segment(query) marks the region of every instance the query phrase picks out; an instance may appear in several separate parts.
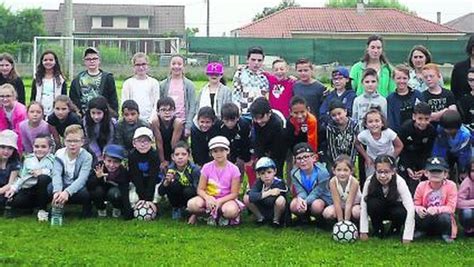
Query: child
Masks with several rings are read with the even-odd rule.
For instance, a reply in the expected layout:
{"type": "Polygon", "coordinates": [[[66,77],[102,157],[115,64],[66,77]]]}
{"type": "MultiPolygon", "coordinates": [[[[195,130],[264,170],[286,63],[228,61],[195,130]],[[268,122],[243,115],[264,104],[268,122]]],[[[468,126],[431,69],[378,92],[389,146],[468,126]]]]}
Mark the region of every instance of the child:
{"type": "Polygon", "coordinates": [[[330,180],[329,185],[331,196],[333,200],[333,204],[326,208],[323,214],[324,218],[333,220],[337,218],[337,221],[351,220],[358,221],[360,217],[360,204],[361,194],[358,181],[353,175],[353,167],[351,159],[349,156],[342,154],[335,160],[333,167],[333,173],[336,175],[330,180]]]}
{"type": "Polygon", "coordinates": [[[69,95],[74,104],[79,108],[81,116],[82,115],[86,114],[88,101],[98,96],[104,96],[108,101],[108,103],[113,110],[118,110],[117,92],[113,75],[100,69],[100,58],[99,51],[93,47],[88,47],[84,52],[84,58],[83,58],[86,69],[78,74],[71,83],[69,95]]]}
{"type": "MultiPolygon", "coordinates": [[[[453,171],[454,170],[454,166],[457,162],[457,168],[459,175],[459,182],[468,177],[469,163],[471,156],[471,132],[462,124],[462,120],[459,113],[455,110],[448,110],[441,116],[437,130],[437,136],[433,148],[433,156],[441,157],[447,160],[450,167],[449,169],[453,171]]],[[[452,180],[456,180],[454,174],[450,176],[452,180]]]]}
{"type": "Polygon", "coordinates": [[[467,94],[460,98],[458,102],[458,109],[462,117],[463,121],[463,123],[472,131],[470,132],[474,132],[474,104],[473,106],[474,100],[474,67],[473,67],[468,70],[467,79],[468,82],[471,89],[471,91],[467,94]]]}
{"type": "Polygon", "coordinates": [[[208,77],[208,83],[203,87],[198,96],[196,109],[198,110],[204,106],[208,106],[213,108],[218,117],[220,117],[220,110],[224,104],[232,102],[232,93],[230,89],[225,85],[226,83],[223,77],[224,73],[224,67],[222,63],[218,62],[212,62],[207,64],[206,70],[206,74],[208,77]]]}
{"type": "Polygon", "coordinates": [[[250,129],[251,127],[249,122],[240,116],[239,111],[239,107],[233,103],[228,103],[223,105],[221,111],[221,118],[222,120],[218,128],[219,135],[226,137],[230,143],[230,153],[227,159],[238,166],[242,175],[246,166],[251,167],[252,161],[251,162],[250,143],[250,129]]]}
{"type": "Polygon", "coordinates": [[[160,164],[157,151],[151,146],[154,139],[152,131],[146,127],[141,127],[136,129],[133,138],[133,148],[128,157],[128,163],[131,180],[136,188],[136,192],[139,198],[139,201],[153,201],[155,193],[155,187],[161,180],[160,175],[160,164]]]}
{"type": "Polygon", "coordinates": [[[145,121],[139,118],[139,113],[140,115],[138,104],[133,100],[126,100],[122,105],[121,109],[122,113],[122,118],[117,124],[114,135],[114,139],[113,143],[121,145],[128,151],[129,151],[133,148],[132,143],[134,133],[138,128],[143,127],[149,127],[149,124],[145,121]]]}
{"type": "Polygon", "coordinates": [[[101,96],[91,99],[88,103],[88,108],[82,123],[86,136],[86,144],[89,152],[99,161],[103,161],[103,150],[105,146],[112,143],[114,135],[116,122],[114,116],[113,118],[114,111],[110,109],[106,99],[101,96]]]}
{"type": "Polygon", "coordinates": [[[400,235],[402,226],[404,229],[402,239],[403,244],[412,242],[415,224],[413,200],[404,179],[396,173],[396,163],[393,157],[386,155],[380,155],[375,160],[375,175],[369,177],[364,185],[361,200],[360,235],[360,239],[364,241],[368,240],[369,226],[368,222],[370,218],[374,235],[383,238],[387,235],[400,235]],[[383,220],[391,220],[391,225],[388,234],[384,229],[383,220]]]}
{"type": "Polygon", "coordinates": [[[165,178],[158,188],[158,193],[162,196],[166,195],[172,207],[172,219],[177,220],[181,218],[183,210],[190,199],[196,196],[200,174],[200,170],[198,166],[192,163],[189,159],[191,152],[188,144],[184,141],[179,141],[173,148],[172,154],[171,156],[173,161],[168,168],[165,178]]]}
{"type": "Polygon", "coordinates": [[[436,135],[436,130],[430,123],[430,119],[431,111],[429,105],[421,101],[420,103],[416,104],[413,110],[412,121],[407,121],[402,125],[399,136],[404,146],[400,154],[399,164],[398,167],[401,175],[406,181],[412,195],[413,195],[421,179],[424,178],[424,166],[426,161],[431,155],[434,142],[436,135]]]}
{"type": "Polygon", "coordinates": [[[13,130],[18,136],[18,152],[21,156],[23,148],[20,136],[19,124],[23,121],[27,119],[27,114],[26,107],[21,103],[17,101],[17,93],[12,85],[8,83],[0,86],[0,131],[7,129],[13,130]]]}
{"type": "MultiPolygon", "coordinates": [[[[283,167],[286,156],[287,150],[285,135],[284,122],[277,114],[272,112],[270,105],[267,99],[260,97],[253,102],[249,109],[252,117],[255,140],[253,146],[255,150],[255,157],[260,158],[265,156],[271,158],[275,161],[277,168],[277,177],[283,177],[283,167]]],[[[254,181],[249,181],[252,186],[254,181]]]]}
{"type": "Polygon", "coordinates": [[[233,78],[233,85],[234,103],[239,104],[240,114],[247,114],[252,103],[258,98],[263,96],[266,97],[269,91],[269,83],[267,77],[266,77],[262,68],[265,57],[263,49],[258,46],[256,47],[249,47],[247,54],[247,63],[245,67],[236,71],[233,78]]]}
{"type": "Polygon", "coordinates": [[[212,161],[211,156],[206,149],[208,145],[210,139],[217,136],[217,130],[218,130],[216,122],[217,118],[212,107],[206,106],[200,109],[197,115],[197,119],[191,129],[191,146],[192,156],[194,161],[198,166],[202,166],[206,163],[212,161]]]}
{"type": "Polygon", "coordinates": [[[25,104],[25,91],[23,82],[17,71],[15,67],[15,62],[13,56],[7,53],[0,53],[0,85],[3,85],[7,83],[13,86],[17,96],[18,101],[23,104],[25,104]]]}
{"type": "Polygon", "coordinates": [[[60,95],[67,95],[67,87],[64,75],[61,70],[60,63],[56,53],[50,50],[47,50],[41,55],[39,64],[37,66],[35,76],[32,82],[30,101],[37,101],[43,105],[44,109],[44,114],[48,116],[53,113],[54,108],[53,105],[55,98],[60,95]]]}
{"type": "Polygon", "coordinates": [[[268,80],[269,84],[269,101],[272,108],[277,110],[281,112],[286,119],[290,114],[290,101],[293,96],[293,88],[295,81],[293,78],[289,78],[288,75],[289,67],[287,62],[283,59],[276,59],[272,64],[273,75],[264,71],[264,74],[268,80]]]}
{"type": "Polygon", "coordinates": [[[95,166],[94,171],[88,181],[87,186],[92,200],[95,204],[98,212],[98,217],[107,217],[106,202],[107,201],[112,204],[112,217],[118,218],[122,215],[124,219],[130,219],[133,217],[133,213],[129,199],[129,187],[130,177],[126,168],[122,165],[122,161],[126,158],[126,150],[120,145],[111,144],[104,147],[103,161],[101,161],[95,166]]]}
{"type": "Polygon", "coordinates": [[[168,165],[171,160],[172,149],[178,142],[182,137],[184,129],[184,122],[175,116],[175,104],[173,99],[169,97],[163,97],[158,100],[156,105],[157,109],[158,117],[153,119],[151,123],[151,127],[153,131],[156,140],[156,144],[160,159],[161,165],[161,169],[164,170],[168,165]]]}
{"type": "Polygon", "coordinates": [[[58,150],[55,154],[56,159],[54,163],[52,177],[52,206],[60,208],[67,204],[82,204],[82,216],[86,218],[92,216],[90,195],[86,187],[86,183],[91,172],[93,156],[82,147],[84,140],[84,133],[80,125],[75,124],[67,127],[64,133],[64,139],[65,147],[58,150]]]}
{"type": "Polygon", "coordinates": [[[351,118],[353,103],[356,96],[355,92],[351,86],[351,79],[349,76],[349,71],[344,67],[339,67],[331,72],[331,78],[332,76],[331,82],[334,88],[326,97],[323,102],[320,109],[320,117],[322,122],[328,123],[330,119],[330,114],[329,107],[331,102],[338,100],[343,103],[347,112],[347,116],[351,118]]]}
{"type": "Polygon", "coordinates": [[[196,100],[194,84],[184,76],[184,68],[185,60],[183,56],[179,55],[173,55],[170,60],[170,77],[160,83],[160,97],[170,97],[174,100],[176,107],[176,117],[185,122],[185,126],[184,137],[186,138],[190,136],[194,118],[196,111],[196,100]]]}
{"type": "Polygon", "coordinates": [[[10,186],[14,183],[19,171],[21,166],[20,159],[18,152],[17,140],[18,138],[17,134],[11,130],[6,130],[0,131],[0,209],[4,209],[7,202],[8,197],[5,196],[6,192],[10,189],[10,186]]]}
{"type": "Polygon", "coordinates": [[[295,64],[296,70],[298,75],[299,81],[295,83],[293,89],[293,93],[295,96],[299,96],[305,99],[309,107],[310,112],[318,118],[321,105],[323,101],[324,92],[326,91],[326,87],[321,83],[313,78],[313,67],[312,62],[307,59],[299,59],[295,64]]]}
{"type": "MultiPolygon", "coordinates": [[[[442,88],[439,84],[439,80],[441,76],[439,68],[436,64],[431,63],[425,65],[422,69],[422,73],[424,81],[428,85],[428,89],[422,93],[423,101],[429,104],[432,112],[431,117],[432,122],[438,122],[443,114],[449,109],[456,110],[454,94],[449,90],[442,88]]],[[[437,127],[437,123],[433,124],[437,127]]]]}
{"type": "Polygon", "coordinates": [[[276,177],[276,166],[273,160],[267,157],[262,157],[257,162],[255,166],[255,170],[257,173],[259,178],[257,181],[247,193],[244,197],[244,203],[254,215],[256,220],[256,223],[260,225],[266,221],[271,222],[272,226],[277,227],[282,226],[287,204],[286,197],[288,189],[283,180],[276,177]]]}
{"type": "Polygon", "coordinates": [[[64,133],[66,128],[71,125],[77,124],[81,124],[80,116],[77,113],[78,111],[76,106],[72,102],[68,96],[64,95],[60,95],[55,98],[54,105],[54,112],[48,116],[47,121],[51,126],[55,128],[59,136],[64,137],[64,133]]]}
{"type": "Polygon", "coordinates": [[[131,61],[133,66],[134,76],[124,81],[122,89],[122,95],[121,99],[122,103],[130,99],[140,103],[140,119],[147,121],[151,121],[152,115],[156,109],[155,106],[160,96],[160,91],[159,82],[155,79],[149,76],[148,77],[149,65],[149,58],[145,53],[139,52],[134,54],[131,61]]]}
{"type": "Polygon", "coordinates": [[[464,179],[459,189],[458,196],[457,207],[459,211],[459,219],[460,223],[463,227],[465,236],[474,237],[474,156],[470,163],[470,173],[469,178],[464,179]]]}
{"type": "Polygon", "coordinates": [[[5,196],[10,199],[8,204],[13,208],[29,208],[38,207],[37,219],[41,222],[48,221],[47,205],[49,201],[48,186],[51,182],[51,175],[55,159],[53,154],[51,154],[52,142],[50,135],[39,135],[34,139],[33,146],[33,153],[26,155],[20,172],[19,177],[6,193],[5,196]]]}
{"type": "Polygon", "coordinates": [[[303,142],[308,143],[312,147],[313,151],[318,151],[318,121],[316,117],[309,112],[306,100],[299,96],[294,96],[291,100],[290,104],[291,108],[291,114],[286,123],[287,127],[286,129],[287,133],[286,133],[288,140],[288,147],[292,148],[297,144],[303,142]]]}
{"type": "Polygon", "coordinates": [[[187,222],[190,224],[195,224],[197,219],[197,215],[205,213],[209,215],[207,223],[210,225],[218,225],[223,226],[232,225],[236,225],[240,223],[240,211],[244,208],[244,204],[238,200],[241,182],[240,178],[241,174],[237,166],[227,160],[229,152],[229,142],[224,136],[216,136],[209,141],[209,149],[214,160],[207,163],[202,167],[197,192],[197,196],[189,200],[187,204],[188,211],[192,214],[187,222]]]}
{"type": "Polygon", "coordinates": [[[358,126],[356,121],[348,116],[348,111],[345,104],[335,98],[329,105],[329,111],[330,119],[326,127],[327,156],[325,157],[329,166],[332,166],[335,161],[340,155],[344,154],[349,156],[351,162],[354,162],[357,154],[355,145],[358,132],[358,126]]]}
{"type": "Polygon", "coordinates": [[[295,158],[296,166],[291,172],[292,185],[294,186],[296,195],[290,203],[290,211],[294,214],[300,217],[316,216],[320,217],[324,212],[325,208],[333,203],[329,189],[329,174],[325,166],[317,162],[313,148],[307,143],[298,143],[293,149],[293,154],[295,158]]]}
{"type": "Polygon", "coordinates": [[[364,116],[363,124],[367,129],[364,130],[357,135],[356,145],[358,151],[364,159],[366,165],[365,172],[367,177],[373,175],[375,166],[374,163],[375,158],[380,155],[388,155],[397,158],[403,148],[403,144],[400,139],[394,131],[387,127],[385,116],[377,109],[370,109],[364,116]],[[364,144],[367,148],[362,147],[364,144]]]}
{"type": "Polygon", "coordinates": [[[447,180],[449,170],[446,162],[443,158],[433,157],[427,160],[425,168],[425,174],[428,180],[420,183],[417,187],[414,197],[414,202],[416,213],[416,230],[415,237],[419,238],[427,233],[440,235],[445,242],[449,243],[453,242],[457,232],[457,227],[454,215],[456,207],[458,193],[456,185],[453,181],[447,180]]]}
{"type": "MultiPolygon", "coordinates": [[[[41,103],[33,101],[28,105],[27,112],[27,120],[22,121],[19,126],[19,130],[23,146],[23,150],[25,154],[29,154],[33,152],[33,144],[36,137],[41,135],[52,136],[54,139],[56,148],[60,148],[60,140],[59,135],[54,127],[47,123],[44,119],[44,109],[41,103]]],[[[52,152],[54,147],[51,147],[52,152]]]]}
{"type": "Polygon", "coordinates": [[[421,94],[419,90],[414,90],[408,86],[409,75],[410,71],[409,68],[404,65],[399,65],[395,67],[392,76],[397,86],[395,92],[390,94],[387,98],[388,120],[388,126],[392,129],[399,134],[401,126],[405,121],[411,120],[414,106],[421,101],[421,94]]]}
{"type": "Polygon", "coordinates": [[[368,68],[363,72],[362,77],[362,83],[364,87],[364,91],[361,95],[357,96],[354,100],[352,113],[352,117],[358,122],[359,126],[359,131],[364,130],[363,119],[365,116],[366,112],[372,108],[379,108],[386,119],[387,115],[387,103],[386,99],[377,92],[378,77],[377,73],[374,69],[368,68]]]}

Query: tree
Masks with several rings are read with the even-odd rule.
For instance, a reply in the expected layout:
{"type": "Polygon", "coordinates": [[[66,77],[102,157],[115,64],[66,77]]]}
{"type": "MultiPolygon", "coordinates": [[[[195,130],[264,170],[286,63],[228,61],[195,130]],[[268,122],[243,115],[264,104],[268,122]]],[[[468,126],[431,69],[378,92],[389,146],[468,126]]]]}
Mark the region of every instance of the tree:
{"type": "Polygon", "coordinates": [[[186,37],[194,37],[196,34],[197,33],[199,32],[199,28],[196,27],[192,28],[187,27],[186,30],[186,37]]]}
{"type": "MultiPolygon", "coordinates": [[[[369,0],[364,4],[366,7],[379,8],[394,8],[403,11],[407,12],[411,12],[408,8],[408,7],[402,4],[397,0],[369,0]]],[[[356,7],[357,3],[361,1],[362,0],[328,0],[325,5],[326,7],[341,8],[345,7],[354,8],[356,7]]]]}
{"type": "Polygon", "coordinates": [[[296,3],[295,0],[283,0],[278,6],[272,7],[265,7],[261,13],[258,13],[254,16],[253,21],[259,20],[276,12],[284,9],[290,7],[297,7],[300,5],[296,3]]]}
{"type": "Polygon", "coordinates": [[[34,36],[40,35],[44,35],[45,31],[42,10],[38,8],[30,9],[25,9],[20,11],[16,14],[12,13],[10,9],[5,7],[4,4],[0,4],[0,17],[2,18],[0,21],[0,43],[27,42],[32,42],[34,36]]]}

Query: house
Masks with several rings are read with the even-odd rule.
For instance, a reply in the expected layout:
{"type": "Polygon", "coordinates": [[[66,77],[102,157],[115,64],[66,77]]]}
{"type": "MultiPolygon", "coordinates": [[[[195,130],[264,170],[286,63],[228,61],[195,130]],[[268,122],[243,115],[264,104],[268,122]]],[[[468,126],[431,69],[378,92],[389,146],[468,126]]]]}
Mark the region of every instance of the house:
{"type": "Polygon", "coordinates": [[[360,6],[357,8],[325,8],[303,7],[293,7],[285,9],[232,31],[232,36],[239,37],[280,38],[319,38],[342,39],[366,39],[368,35],[376,33],[383,35],[385,39],[455,40],[464,35],[464,33],[450,27],[433,22],[419,17],[413,14],[389,8],[366,8],[360,6]]]}
{"type": "Polygon", "coordinates": [[[444,23],[444,25],[452,28],[457,30],[461,32],[470,33],[474,33],[474,12],[472,12],[465,15],[450,21],[446,23],[444,23]]]}
{"type": "MultiPolygon", "coordinates": [[[[89,37],[98,38],[105,37],[136,38],[177,37],[183,38],[185,31],[185,7],[176,5],[128,5],[73,3],[73,35],[76,37],[89,37]]],[[[65,5],[61,3],[58,10],[43,10],[46,31],[49,36],[61,36],[64,31],[65,5]]],[[[137,41],[135,45],[137,50],[143,51],[144,46],[148,45],[148,49],[153,49],[153,42],[139,42],[137,41]]],[[[82,41],[84,45],[97,45],[101,42],[96,42],[82,41]]],[[[121,44],[130,46],[130,42],[121,42],[121,44]]]]}

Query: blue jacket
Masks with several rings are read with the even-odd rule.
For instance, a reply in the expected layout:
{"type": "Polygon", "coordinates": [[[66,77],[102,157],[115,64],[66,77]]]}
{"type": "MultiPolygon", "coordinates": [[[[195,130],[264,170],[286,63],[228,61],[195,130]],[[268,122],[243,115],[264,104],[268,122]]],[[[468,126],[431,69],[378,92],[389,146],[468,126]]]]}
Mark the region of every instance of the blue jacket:
{"type": "MultiPolygon", "coordinates": [[[[79,191],[85,187],[86,183],[91,172],[93,158],[91,154],[84,149],[81,149],[76,159],[75,164],[74,174],[72,179],[68,179],[65,173],[65,164],[61,158],[58,155],[62,153],[66,148],[62,148],[57,151],[53,168],[52,181],[53,189],[53,193],[61,191],[66,191],[71,196],[79,191]]],[[[63,153],[67,153],[65,150],[63,153]]]]}
{"type": "Polygon", "coordinates": [[[449,136],[444,130],[442,126],[438,126],[437,131],[437,135],[433,149],[433,156],[447,158],[448,153],[456,157],[457,162],[461,172],[466,173],[469,169],[469,164],[471,157],[471,134],[469,129],[463,125],[462,125],[454,137],[449,136]]]}
{"type": "Polygon", "coordinates": [[[347,111],[347,116],[350,117],[352,116],[352,108],[354,100],[356,96],[356,95],[355,91],[351,88],[350,89],[346,89],[346,91],[340,96],[338,96],[336,90],[334,90],[327,95],[320,108],[320,113],[319,111],[320,116],[319,119],[321,122],[328,123],[330,117],[329,112],[329,107],[330,103],[336,99],[340,101],[344,104],[347,111]]]}
{"type": "Polygon", "coordinates": [[[296,168],[291,171],[292,184],[293,184],[296,191],[296,196],[306,200],[307,205],[311,205],[316,199],[322,199],[327,205],[331,205],[333,203],[331,195],[329,188],[329,183],[330,177],[328,172],[325,166],[320,163],[316,163],[313,167],[318,169],[318,175],[316,180],[313,184],[312,191],[307,191],[303,185],[300,168],[296,168]]]}
{"type": "MultiPolygon", "coordinates": [[[[391,93],[387,98],[387,112],[388,126],[393,130],[398,133],[400,132],[401,126],[404,122],[401,117],[401,108],[410,109],[412,111],[408,113],[413,114],[413,109],[416,103],[421,101],[422,96],[420,91],[415,90],[411,90],[408,94],[410,106],[403,106],[403,102],[402,98],[403,96],[398,95],[397,92],[391,93]]],[[[411,115],[410,118],[411,120],[411,115]]]]}

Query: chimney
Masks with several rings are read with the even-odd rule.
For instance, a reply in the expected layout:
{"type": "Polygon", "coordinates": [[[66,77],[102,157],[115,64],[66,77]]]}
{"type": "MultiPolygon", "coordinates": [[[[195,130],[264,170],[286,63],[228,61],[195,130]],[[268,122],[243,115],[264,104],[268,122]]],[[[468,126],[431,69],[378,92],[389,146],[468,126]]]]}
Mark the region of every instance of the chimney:
{"type": "Polygon", "coordinates": [[[441,12],[438,12],[436,13],[437,17],[437,23],[440,24],[441,24],[441,12]]]}
{"type": "Polygon", "coordinates": [[[362,1],[358,1],[356,7],[357,14],[363,14],[365,13],[365,9],[364,4],[362,1]]]}

